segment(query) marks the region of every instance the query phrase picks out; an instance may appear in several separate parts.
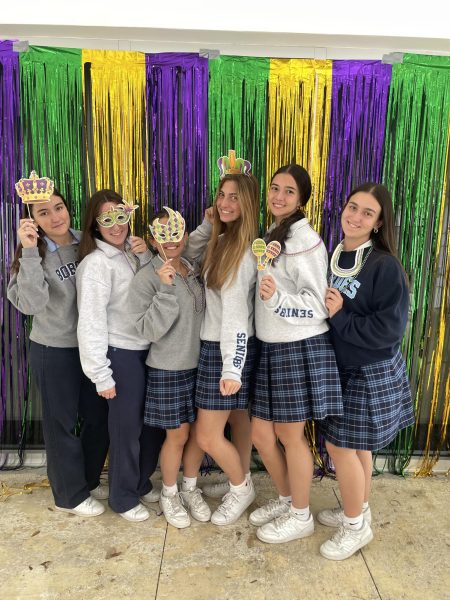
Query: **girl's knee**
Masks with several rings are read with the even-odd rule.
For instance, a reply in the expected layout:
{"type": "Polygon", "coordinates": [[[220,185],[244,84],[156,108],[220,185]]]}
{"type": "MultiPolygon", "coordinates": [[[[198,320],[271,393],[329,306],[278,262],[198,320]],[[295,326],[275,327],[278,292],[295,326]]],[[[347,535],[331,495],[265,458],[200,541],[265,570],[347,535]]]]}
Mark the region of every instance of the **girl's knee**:
{"type": "Polygon", "coordinates": [[[251,439],[252,443],[258,450],[273,446],[276,444],[276,438],[275,433],[272,427],[267,426],[267,424],[262,425],[257,421],[253,420],[251,428],[251,439]]]}

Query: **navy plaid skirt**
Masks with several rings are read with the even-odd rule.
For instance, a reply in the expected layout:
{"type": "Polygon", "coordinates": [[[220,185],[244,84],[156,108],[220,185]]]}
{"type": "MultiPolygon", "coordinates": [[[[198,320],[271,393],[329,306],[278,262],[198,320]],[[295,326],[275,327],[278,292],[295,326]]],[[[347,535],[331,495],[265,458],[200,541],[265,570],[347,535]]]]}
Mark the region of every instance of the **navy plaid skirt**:
{"type": "Polygon", "coordinates": [[[257,367],[254,394],[251,405],[251,415],[264,420],[282,423],[301,422],[311,419],[323,419],[328,415],[340,415],[343,411],[340,380],[334,352],[328,332],[316,336],[294,342],[278,343],[262,343],[259,363],[257,367]]]}
{"type": "Polygon", "coordinates": [[[373,451],[383,448],[394,439],[398,431],[414,423],[414,416],[410,388],[402,353],[398,350],[394,357],[388,360],[354,368],[349,368],[341,370],[341,378],[343,393],[344,415],[340,417],[330,417],[320,424],[319,428],[326,440],[339,447],[373,451]]]}
{"type": "Polygon", "coordinates": [[[179,428],[182,423],[191,423],[195,421],[194,401],[197,369],[185,370],[163,370],[147,367],[147,378],[146,397],[144,415],[144,424],[163,429],[172,429],[179,428]]]}
{"type": "Polygon", "coordinates": [[[195,407],[210,410],[233,410],[237,409],[244,410],[248,408],[248,401],[250,386],[253,380],[253,373],[257,349],[257,341],[254,336],[248,339],[246,359],[241,378],[241,387],[237,394],[226,396],[220,394],[219,387],[223,365],[220,347],[220,342],[202,341],[198,368],[195,401],[195,407]]]}

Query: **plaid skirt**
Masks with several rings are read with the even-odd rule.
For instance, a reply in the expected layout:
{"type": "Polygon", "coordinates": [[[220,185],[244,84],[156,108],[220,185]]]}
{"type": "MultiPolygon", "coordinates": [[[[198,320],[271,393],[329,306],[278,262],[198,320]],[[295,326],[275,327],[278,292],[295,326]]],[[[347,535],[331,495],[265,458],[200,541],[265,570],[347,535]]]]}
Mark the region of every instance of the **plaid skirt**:
{"type": "Polygon", "coordinates": [[[323,419],[329,415],[339,415],[343,413],[340,379],[334,352],[328,332],[316,336],[294,342],[278,343],[262,343],[260,358],[256,371],[254,395],[251,404],[251,413],[253,417],[280,423],[303,422],[310,419],[323,419]]]}
{"type": "Polygon", "coordinates": [[[182,423],[191,423],[195,421],[194,401],[197,369],[183,370],[163,370],[147,367],[147,378],[146,397],[144,413],[144,424],[163,429],[172,429],[179,428],[182,423]]]}
{"type": "Polygon", "coordinates": [[[238,409],[243,410],[248,409],[248,401],[250,386],[253,380],[253,373],[257,349],[257,342],[255,337],[248,338],[246,359],[241,378],[241,387],[237,394],[222,396],[219,390],[219,386],[223,367],[222,358],[220,347],[220,342],[202,341],[198,368],[195,401],[195,407],[210,410],[233,410],[238,409]]]}
{"type": "Polygon", "coordinates": [[[395,437],[398,431],[415,423],[410,389],[405,364],[399,349],[393,358],[368,365],[341,370],[341,379],[343,392],[344,414],[340,417],[331,417],[320,423],[319,428],[326,440],[339,447],[353,449],[375,451],[387,446],[395,437]]]}

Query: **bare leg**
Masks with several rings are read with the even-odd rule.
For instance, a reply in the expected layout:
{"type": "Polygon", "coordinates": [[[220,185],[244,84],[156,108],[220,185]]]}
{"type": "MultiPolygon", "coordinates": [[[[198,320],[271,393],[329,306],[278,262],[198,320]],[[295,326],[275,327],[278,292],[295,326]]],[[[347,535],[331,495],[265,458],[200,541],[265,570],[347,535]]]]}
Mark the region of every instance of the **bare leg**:
{"type": "Polygon", "coordinates": [[[372,452],[370,451],[357,450],[356,452],[357,456],[361,463],[364,470],[365,481],[364,502],[368,502],[370,494],[372,478],[373,469],[373,465],[372,452]]]}
{"type": "Polygon", "coordinates": [[[335,466],[344,510],[344,514],[348,517],[357,517],[361,515],[365,488],[365,472],[361,461],[357,455],[356,450],[340,448],[326,441],[327,450],[331,457],[335,466]]]}
{"type": "Polygon", "coordinates": [[[251,437],[251,428],[249,415],[247,410],[232,410],[229,415],[228,422],[230,424],[231,432],[232,442],[239,454],[244,473],[250,472],[250,463],[252,446],[251,437]]]}
{"type": "Polygon", "coordinates": [[[160,464],[163,482],[166,486],[172,486],[176,484],[179,470],[183,453],[183,449],[189,436],[189,424],[184,423],[179,428],[166,430],[166,437],[161,449],[160,456],[160,464]]]}
{"type": "Polygon", "coordinates": [[[189,438],[184,448],[183,457],[183,474],[185,477],[192,478],[197,477],[204,456],[204,452],[198,445],[196,437],[196,423],[192,423],[191,426],[189,438]]]}
{"type": "Polygon", "coordinates": [[[293,507],[301,509],[309,506],[310,492],[313,474],[313,458],[307,441],[304,434],[304,422],[298,422],[294,423],[274,423],[275,432],[285,448],[288,475],[293,507]]]}
{"type": "Polygon", "coordinates": [[[254,417],[251,422],[252,434],[252,440],[260,455],[266,468],[272,479],[279,494],[283,496],[290,496],[290,491],[287,468],[286,458],[279,444],[275,433],[273,421],[267,421],[254,417]]]}
{"type": "Polygon", "coordinates": [[[225,438],[224,433],[225,425],[229,417],[230,411],[205,410],[200,408],[198,412],[196,427],[196,433],[198,445],[212,457],[229,478],[231,484],[238,486],[244,482],[245,475],[238,452],[233,444],[225,438]]]}

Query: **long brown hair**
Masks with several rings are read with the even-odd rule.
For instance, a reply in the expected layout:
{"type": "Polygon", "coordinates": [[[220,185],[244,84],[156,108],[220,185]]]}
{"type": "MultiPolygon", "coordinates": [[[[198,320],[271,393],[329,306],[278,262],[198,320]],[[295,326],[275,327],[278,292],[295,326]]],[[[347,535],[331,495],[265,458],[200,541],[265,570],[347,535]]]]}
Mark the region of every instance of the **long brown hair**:
{"type": "Polygon", "coordinates": [[[98,224],[96,220],[100,212],[101,205],[108,201],[117,204],[123,203],[123,199],[119,194],[112,190],[107,189],[103,189],[94,193],[89,201],[87,206],[83,225],[82,234],[79,251],[79,261],[81,262],[83,259],[97,248],[95,239],[102,239],[98,229],[98,224]]]}
{"type": "Polygon", "coordinates": [[[365,192],[371,194],[377,201],[381,207],[381,211],[379,219],[382,221],[382,225],[378,228],[378,232],[371,231],[370,238],[372,239],[373,247],[378,250],[392,255],[397,257],[397,247],[394,228],[394,215],[392,199],[390,192],[384,185],[372,182],[368,182],[360,185],[351,191],[345,203],[344,208],[355,194],[359,192],[365,192]]]}
{"type": "MultiPolygon", "coordinates": [[[[38,230],[37,249],[42,260],[46,254],[47,246],[45,239],[46,234],[42,228],[38,226],[38,230]]],[[[13,261],[10,270],[11,275],[18,273],[20,269],[20,260],[22,256],[22,251],[23,247],[20,241],[17,246],[13,261]]],[[[52,195],[60,198],[68,210],[68,206],[66,201],[60,191],[54,188],[52,195]]],[[[29,214],[25,204],[22,204],[22,218],[28,218],[29,214]]],[[[29,206],[31,216],[33,216],[35,203],[30,203],[29,206]]]]}
{"type": "Polygon", "coordinates": [[[259,185],[257,179],[251,174],[232,174],[224,177],[220,182],[216,191],[214,207],[214,220],[211,238],[208,244],[205,260],[202,269],[202,275],[207,274],[207,286],[212,289],[220,289],[230,277],[230,284],[235,280],[242,258],[258,234],[259,208],[259,185]],[[238,198],[241,214],[237,220],[227,224],[221,222],[217,208],[217,199],[222,188],[226,181],[235,181],[238,188],[238,198]]]}

